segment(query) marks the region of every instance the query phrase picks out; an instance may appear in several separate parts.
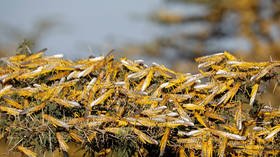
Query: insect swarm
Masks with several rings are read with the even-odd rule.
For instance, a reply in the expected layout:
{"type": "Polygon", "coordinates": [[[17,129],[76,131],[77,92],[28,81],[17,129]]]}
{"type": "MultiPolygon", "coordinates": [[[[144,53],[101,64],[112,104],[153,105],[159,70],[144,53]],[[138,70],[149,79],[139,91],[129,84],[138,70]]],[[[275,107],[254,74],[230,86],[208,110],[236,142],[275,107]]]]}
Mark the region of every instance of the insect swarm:
{"type": "Polygon", "coordinates": [[[141,61],[133,61],[126,58],[116,59],[110,55],[72,61],[63,59],[61,55],[46,56],[41,52],[32,54],[22,54],[2,59],[5,64],[1,64],[0,75],[1,84],[0,95],[1,133],[7,142],[14,145],[13,150],[17,150],[28,156],[41,156],[44,151],[60,150],[67,154],[70,142],[78,144],[85,150],[85,155],[94,156],[157,156],[192,156],[196,155],[211,156],[218,156],[279,155],[280,150],[279,141],[279,120],[279,106],[260,105],[259,100],[264,90],[265,82],[278,78],[280,62],[276,61],[257,63],[243,61],[227,52],[197,58],[199,74],[178,73],[155,63],[149,67],[141,61]]]}

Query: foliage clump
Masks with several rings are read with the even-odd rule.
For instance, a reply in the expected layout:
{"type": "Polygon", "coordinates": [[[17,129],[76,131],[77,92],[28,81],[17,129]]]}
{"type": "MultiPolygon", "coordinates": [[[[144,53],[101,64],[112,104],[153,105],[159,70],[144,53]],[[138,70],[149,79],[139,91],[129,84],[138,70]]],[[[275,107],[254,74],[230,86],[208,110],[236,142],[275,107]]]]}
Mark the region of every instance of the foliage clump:
{"type": "Polygon", "coordinates": [[[62,55],[44,56],[44,51],[31,54],[21,54],[1,59],[0,78],[1,82],[0,95],[0,121],[2,137],[12,144],[20,151],[29,156],[35,156],[42,151],[53,151],[58,148],[67,155],[70,142],[78,143],[88,154],[96,156],[116,155],[123,156],[190,156],[201,155],[205,156],[254,155],[279,155],[280,147],[278,143],[280,139],[279,135],[280,127],[279,121],[280,113],[279,108],[260,103],[257,98],[265,91],[264,83],[275,79],[278,86],[280,61],[260,62],[246,62],[238,59],[229,53],[225,52],[197,58],[199,74],[178,73],[155,63],[149,66],[140,60],[131,61],[125,58],[116,59],[111,55],[96,57],[74,61],[63,59],[62,55]]]}

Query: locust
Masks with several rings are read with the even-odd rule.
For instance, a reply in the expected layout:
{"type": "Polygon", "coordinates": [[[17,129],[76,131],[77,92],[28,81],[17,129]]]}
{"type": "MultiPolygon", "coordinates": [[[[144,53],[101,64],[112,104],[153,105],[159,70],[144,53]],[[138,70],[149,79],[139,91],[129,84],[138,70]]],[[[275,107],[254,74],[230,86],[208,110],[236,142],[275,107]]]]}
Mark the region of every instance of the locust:
{"type": "Polygon", "coordinates": [[[64,128],[68,129],[69,127],[70,126],[66,123],[58,119],[46,114],[44,114],[43,113],[42,118],[48,121],[55,126],[63,127],[64,128]]]}
{"type": "MultiPolygon", "coordinates": [[[[73,143],[78,145],[92,156],[104,156],[114,152],[124,143],[129,156],[168,156],[170,152],[182,157],[189,156],[254,156],[259,155],[278,156],[280,148],[277,144],[279,140],[279,119],[280,115],[278,104],[267,104],[261,101],[263,93],[266,93],[268,81],[274,80],[278,82],[280,61],[246,62],[226,51],[196,58],[198,71],[194,73],[180,73],[156,63],[147,66],[143,60],[131,60],[125,57],[118,59],[111,54],[83,59],[75,60],[64,59],[62,54],[47,56],[42,51],[32,54],[21,54],[1,59],[0,70],[0,109],[1,139],[7,139],[21,152],[27,156],[35,156],[42,154],[36,150],[45,151],[59,149],[65,153],[70,151],[69,143],[73,143]]],[[[275,83],[273,94],[277,95],[277,89],[280,83],[275,83]]]]}
{"type": "Polygon", "coordinates": [[[132,130],[138,137],[143,143],[147,143],[146,142],[150,144],[158,145],[158,141],[157,141],[151,137],[147,135],[141,131],[135,128],[132,129],[132,130]]]}
{"type": "Polygon", "coordinates": [[[3,112],[7,112],[7,114],[15,116],[18,116],[22,111],[22,110],[14,108],[2,106],[0,106],[0,110],[3,112]]]}
{"type": "Polygon", "coordinates": [[[38,154],[22,146],[19,146],[16,148],[27,156],[30,157],[36,157],[37,155],[38,154]]]}
{"type": "Polygon", "coordinates": [[[160,144],[160,155],[158,156],[163,156],[167,143],[169,135],[170,135],[170,128],[166,128],[164,133],[161,139],[160,144]]]}
{"type": "Polygon", "coordinates": [[[59,144],[61,150],[67,152],[69,151],[69,147],[65,141],[63,135],[62,137],[61,133],[57,132],[56,135],[57,140],[59,144]]]}

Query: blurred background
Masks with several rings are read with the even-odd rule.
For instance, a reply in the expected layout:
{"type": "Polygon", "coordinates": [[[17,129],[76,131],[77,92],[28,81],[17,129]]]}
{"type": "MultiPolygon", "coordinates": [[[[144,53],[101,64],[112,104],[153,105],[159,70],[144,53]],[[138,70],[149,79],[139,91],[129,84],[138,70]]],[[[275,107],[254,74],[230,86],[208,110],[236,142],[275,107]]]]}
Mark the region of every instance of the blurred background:
{"type": "Polygon", "coordinates": [[[84,58],[90,56],[104,55],[111,50],[115,49],[114,55],[119,56],[126,56],[132,59],[144,59],[147,63],[156,62],[167,65],[168,67],[181,72],[192,71],[193,68],[192,61],[194,57],[220,52],[226,50],[236,54],[243,59],[256,60],[262,60],[279,59],[280,53],[280,0],[274,0],[159,0],[143,0],[139,1],[123,0],[118,1],[108,0],[99,1],[95,0],[85,0],[81,1],[67,0],[55,0],[41,1],[23,0],[6,1],[2,0],[0,7],[0,56],[9,56],[15,54],[19,45],[25,40],[33,52],[44,48],[48,48],[47,55],[63,53],[66,58],[73,59],[84,58]]]}

